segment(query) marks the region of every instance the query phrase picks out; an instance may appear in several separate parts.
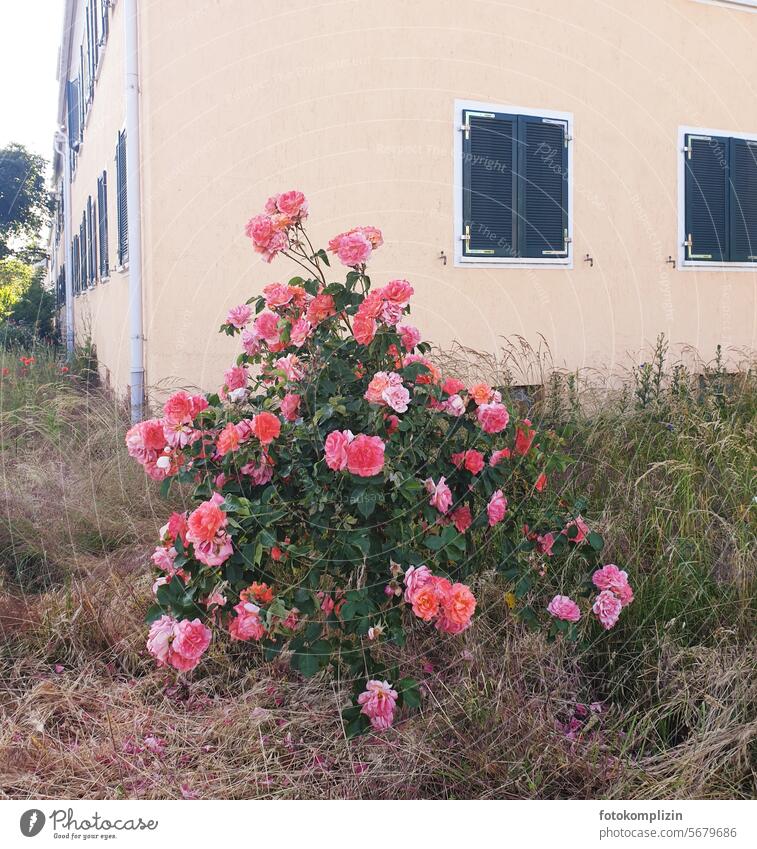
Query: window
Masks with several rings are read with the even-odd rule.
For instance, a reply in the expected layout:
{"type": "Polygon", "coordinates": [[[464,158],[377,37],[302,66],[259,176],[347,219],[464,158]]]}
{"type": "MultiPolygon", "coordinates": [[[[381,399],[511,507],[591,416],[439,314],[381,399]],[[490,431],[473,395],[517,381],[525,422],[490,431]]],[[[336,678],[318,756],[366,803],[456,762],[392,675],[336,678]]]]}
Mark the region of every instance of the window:
{"type": "Polygon", "coordinates": [[[90,195],[87,201],[86,217],[87,222],[88,256],[88,279],[90,286],[94,286],[97,278],[97,271],[96,214],[96,210],[90,195]]]}
{"type": "Polygon", "coordinates": [[[106,279],[109,275],[108,232],[107,187],[107,172],[103,171],[101,176],[98,180],[97,208],[99,213],[98,224],[99,264],[99,275],[101,279],[106,279]]]}
{"type": "Polygon", "coordinates": [[[757,140],[740,135],[729,135],[719,131],[690,131],[683,129],[682,134],[682,208],[679,212],[681,262],[686,266],[701,266],[730,263],[743,265],[757,263],[757,140]]]}
{"type": "Polygon", "coordinates": [[[117,211],[118,247],[117,252],[119,265],[124,265],[128,260],[128,230],[126,152],[126,132],[119,132],[116,150],[116,185],[117,211]]]}
{"type": "Polygon", "coordinates": [[[73,283],[73,291],[74,295],[78,295],[81,291],[80,264],[79,235],[73,237],[72,242],[73,283]]]}
{"type": "Polygon", "coordinates": [[[87,220],[85,211],[82,216],[79,232],[79,262],[80,266],[79,270],[80,288],[83,292],[88,286],[88,255],[87,232],[87,220]]]}
{"type": "Polygon", "coordinates": [[[456,260],[458,264],[505,265],[553,265],[568,266],[572,263],[570,203],[571,199],[572,117],[565,113],[542,112],[457,101],[456,106],[456,260]]]}

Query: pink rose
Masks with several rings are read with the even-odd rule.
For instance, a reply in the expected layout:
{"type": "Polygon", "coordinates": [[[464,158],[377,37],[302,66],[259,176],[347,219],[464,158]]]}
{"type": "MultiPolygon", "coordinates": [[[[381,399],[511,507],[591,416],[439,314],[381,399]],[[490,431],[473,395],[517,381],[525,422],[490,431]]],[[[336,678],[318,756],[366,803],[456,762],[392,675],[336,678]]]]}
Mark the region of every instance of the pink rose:
{"type": "Polygon", "coordinates": [[[212,634],[211,630],[197,618],[193,620],[182,620],[173,627],[175,635],[171,647],[169,661],[172,666],[180,671],[188,671],[196,667],[201,657],[207,649],[210,643],[212,634]]]}
{"type": "Polygon", "coordinates": [[[622,609],[622,604],[620,600],[614,593],[609,590],[602,590],[597,597],[593,605],[592,609],[602,625],[604,629],[609,630],[616,624],[622,609]]]}
{"type": "Polygon", "coordinates": [[[277,208],[283,214],[294,220],[301,220],[307,216],[309,205],[303,193],[295,190],[280,193],[276,201],[277,208]]]}
{"type": "Polygon", "coordinates": [[[238,329],[243,329],[249,322],[253,314],[250,306],[246,304],[241,304],[229,310],[226,319],[226,323],[231,325],[238,329]]]}
{"type": "Polygon", "coordinates": [[[346,449],[348,470],[353,474],[363,477],[370,477],[381,472],[384,465],[385,444],[379,436],[369,436],[361,434],[347,444],[346,449]]]}
{"type": "Polygon", "coordinates": [[[290,343],[300,349],[302,346],[312,334],[312,329],[310,324],[306,319],[301,317],[293,323],[290,333],[290,343]]]}
{"type": "Polygon", "coordinates": [[[299,408],[301,400],[301,396],[297,394],[289,393],[282,399],[281,406],[281,411],[285,420],[289,422],[294,422],[299,416],[299,408]]]}
{"type": "Polygon", "coordinates": [[[451,515],[452,521],[459,533],[465,533],[472,523],[472,516],[470,507],[467,505],[457,508],[451,515]]]}
{"type": "Polygon", "coordinates": [[[247,384],[247,371],[244,366],[235,366],[224,372],[224,384],[229,391],[246,388],[247,384]]]}
{"type": "Polygon", "coordinates": [[[577,604],[573,600],[566,596],[562,595],[556,595],[552,600],[547,607],[548,612],[554,617],[558,619],[574,623],[580,620],[580,610],[577,604]]]}
{"type": "Polygon", "coordinates": [[[194,408],[192,398],[186,391],[179,391],[168,398],[164,405],[164,423],[171,426],[187,424],[191,423],[193,418],[194,408]]]}
{"type": "Polygon", "coordinates": [[[531,423],[529,419],[524,419],[522,425],[517,426],[516,431],[516,437],[514,449],[516,455],[525,456],[529,451],[535,436],[536,431],[530,427],[531,423]]]}
{"type": "Polygon", "coordinates": [[[353,320],[353,334],[355,339],[358,343],[366,346],[370,344],[375,336],[376,330],[376,323],[374,318],[364,314],[358,313],[353,320]]]}
{"type": "Polygon", "coordinates": [[[259,640],[265,635],[265,628],[260,618],[259,614],[260,608],[250,602],[241,601],[233,607],[236,615],[231,621],[229,628],[229,633],[232,640],[239,641],[244,641],[252,639],[259,640]]]}
{"type": "Polygon", "coordinates": [[[494,526],[504,518],[507,507],[507,500],[504,496],[502,490],[498,489],[493,494],[487,506],[487,513],[490,526],[494,526]]]}
{"type": "Polygon", "coordinates": [[[595,586],[600,590],[608,590],[614,593],[620,600],[623,607],[631,603],[634,598],[633,591],[629,584],[627,572],[620,570],[615,564],[607,564],[593,574],[592,579],[595,586]]]}
{"type": "Polygon", "coordinates": [[[455,378],[446,378],[442,385],[442,389],[445,394],[452,395],[457,395],[467,387],[464,382],[455,378]]]}
{"type": "Polygon", "coordinates": [[[261,349],[261,341],[255,331],[244,330],[241,338],[243,349],[248,356],[253,357],[259,353],[261,349]]]}
{"type": "Polygon", "coordinates": [[[369,718],[373,728],[377,730],[385,730],[392,726],[395,707],[398,694],[387,681],[369,680],[366,686],[366,690],[358,696],[358,702],[362,707],[361,712],[369,718]]]}
{"type": "Polygon", "coordinates": [[[270,346],[279,342],[279,331],[278,327],[279,317],[275,314],[271,312],[262,312],[255,320],[253,326],[254,332],[257,338],[262,339],[270,346]]]}
{"type": "Polygon", "coordinates": [[[448,580],[437,577],[436,582],[441,604],[441,611],[435,627],[443,633],[452,634],[458,634],[469,627],[476,605],[476,599],[469,587],[461,583],[450,584],[448,580]]]}
{"type": "Polygon", "coordinates": [[[568,523],[562,533],[568,536],[569,540],[577,544],[584,542],[591,530],[580,515],[568,523]],[[568,532],[571,527],[576,527],[577,533],[572,539],[568,532]]]}
{"type": "Polygon", "coordinates": [[[253,217],[246,226],[246,234],[252,241],[256,251],[261,252],[267,248],[274,234],[274,229],[270,216],[261,214],[253,217]]]}
{"type": "Polygon", "coordinates": [[[470,472],[475,475],[482,471],[485,465],[484,457],[482,453],[474,449],[470,449],[465,452],[464,463],[466,469],[470,472]]]}
{"type": "Polygon", "coordinates": [[[490,466],[495,467],[496,466],[505,459],[509,459],[511,455],[510,449],[506,448],[505,449],[497,450],[493,452],[490,458],[489,463],[490,466]]]}
{"type": "Polygon", "coordinates": [[[334,471],[343,471],[347,466],[347,446],[355,438],[350,430],[343,431],[333,431],[328,434],[324,443],[326,463],[329,468],[334,471]]]}
{"type": "Polygon", "coordinates": [[[536,540],[536,550],[540,553],[549,556],[553,556],[554,535],[551,532],[543,535],[537,535],[536,540]]]}
{"type": "Polygon", "coordinates": [[[335,248],[335,252],[342,263],[347,266],[355,267],[366,263],[370,256],[372,251],[372,245],[369,239],[361,232],[353,232],[343,234],[337,238],[337,242],[335,248]]]}
{"type": "Polygon", "coordinates": [[[277,282],[266,285],[263,289],[263,293],[266,301],[266,306],[270,309],[276,309],[288,305],[292,300],[294,296],[293,290],[286,284],[277,282]]]}
{"type": "Polygon", "coordinates": [[[495,402],[493,403],[484,403],[479,406],[477,412],[477,418],[483,429],[486,433],[498,433],[502,431],[507,427],[509,420],[509,414],[505,406],[500,403],[495,402]]]}
{"type": "Polygon", "coordinates": [[[453,394],[443,402],[441,406],[442,410],[452,416],[457,417],[464,415],[466,408],[465,402],[459,394],[453,394]]]}
{"type": "Polygon", "coordinates": [[[298,356],[293,354],[282,357],[279,357],[275,362],[275,367],[283,371],[288,381],[293,382],[300,380],[304,377],[305,373],[302,363],[298,356]]]}
{"type": "Polygon", "coordinates": [[[385,299],[396,303],[404,307],[407,305],[414,292],[412,285],[407,281],[403,279],[391,280],[387,285],[382,288],[381,293],[385,299]]]}
{"type": "Polygon", "coordinates": [[[397,325],[397,331],[400,335],[402,344],[406,351],[410,352],[421,342],[421,335],[419,331],[415,326],[403,325],[399,325],[397,325]]]}
{"type": "Polygon", "coordinates": [[[433,580],[433,576],[427,565],[422,565],[417,567],[413,566],[408,567],[404,574],[404,581],[405,587],[404,600],[408,603],[413,604],[415,597],[422,587],[423,587],[433,580]]]}
{"type": "Polygon", "coordinates": [[[169,658],[171,645],[174,635],[174,627],[176,620],[170,616],[165,614],[153,622],[149,630],[147,645],[148,652],[156,658],[158,666],[167,666],[169,663],[169,658]]]}
{"type": "Polygon", "coordinates": [[[307,321],[314,327],[327,318],[335,314],[335,303],[333,297],[328,294],[318,294],[313,299],[308,306],[306,316],[307,321]]]}
{"type": "Polygon", "coordinates": [[[451,491],[449,487],[446,483],[446,478],[442,475],[436,484],[431,477],[424,482],[427,491],[431,496],[429,500],[431,505],[437,509],[441,514],[446,514],[452,504],[453,499],[451,491]]]}

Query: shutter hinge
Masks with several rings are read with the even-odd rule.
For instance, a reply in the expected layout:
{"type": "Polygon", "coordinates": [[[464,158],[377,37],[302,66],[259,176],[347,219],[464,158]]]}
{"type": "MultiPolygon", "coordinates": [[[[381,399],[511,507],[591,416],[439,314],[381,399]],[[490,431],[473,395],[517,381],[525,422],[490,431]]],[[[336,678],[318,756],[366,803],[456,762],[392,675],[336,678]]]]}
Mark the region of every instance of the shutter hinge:
{"type": "Polygon", "coordinates": [[[469,247],[470,243],[470,226],[465,224],[465,231],[463,235],[462,234],[460,238],[465,244],[466,251],[469,247]]]}
{"type": "Polygon", "coordinates": [[[707,260],[712,259],[712,254],[695,254],[692,252],[693,246],[693,241],[692,234],[689,233],[687,240],[683,244],[687,249],[688,254],[686,258],[690,260],[703,259],[707,260]]]}
{"type": "Polygon", "coordinates": [[[563,240],[564,246],[562,250],[546,250],[542,251],[542,255],[549,256],[568,256],[568,248],[569,244],[571,244],[573,240],[569,237],[567,229],[564,229],[564,236],[563,240]]]}
{"type": "Polygon", "coordinates": [[[470,134],[470,129],[471,129],[469,120],[465,120],[467,122],[458,127],[458,130],[465,133],[465,138],[469,140],[470,134]]]}
{"type": "Polygon", "coordinates": [[[689,144],[684,146],[682,150],[687,156],[688,160],[692,158],[693,150],[693,146],[692,142],[695,140],[704,141],[712,141],[712,137],[708,136],[694,135],[688,135],[689,144]]]}

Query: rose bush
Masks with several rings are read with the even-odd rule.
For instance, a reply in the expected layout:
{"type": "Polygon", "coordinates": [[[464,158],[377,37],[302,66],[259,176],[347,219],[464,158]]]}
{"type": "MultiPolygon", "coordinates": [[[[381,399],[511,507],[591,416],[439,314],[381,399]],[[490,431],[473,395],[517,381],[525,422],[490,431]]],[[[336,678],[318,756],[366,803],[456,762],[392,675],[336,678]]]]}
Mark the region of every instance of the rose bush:
{"type": "Polygon", "coordinates": [[[482,382],[471,386],[441,372],[427,356],[430,347],[408,320],[413,285],[399,278],[375,288],[367,273],[367,261],[384,242],[379,230],[364,225],[332,238],[328,250],[348,268],[344,281],[333,281],[328,252],[313,248],[303,224],[309,209],[303,194],[292,191],[271,198],[246,229],[255,249],[269,262],[280,252],[300,265],[303,276],[265,286],[261,294],[230,310],[221,332],[240,338],[241,350],[218,392],[205,397],[178,391],[166,402],[162,417],[135,424],[126,437],[128,452],[167,488],[173,478],[194,485],[195,509],[170,516],[152,559],[158,570],[148,647],[159,663],[185,672],[198,664],[214,633],[226,632],[233,641],[258,642],[267,658],[289,651],[293,667],[307,677],[329,668],[334,675],[355,679],[355,702],[343,712],[349,734],[391,726],[396,710],[416,707],[420,700],[416,681],[399,673],[396,657],[414,620],[450,640],[468,628],[477,606],[472,588],[482,571],[496,569],[511,588],[505,598],[525,623],[574,640],[592,617],[608,629],[633,597],[625,573],[612,564],[596,570],[603,541],[574,509],[548,497],[550,477],[567,466],[554,433],[541,432],[507,406],[499,390],[482,382]],[[583,607],[561,592],[553,562],[566,557],[579,564],[585,582],[574,593],[589,598],[583,607]]]}

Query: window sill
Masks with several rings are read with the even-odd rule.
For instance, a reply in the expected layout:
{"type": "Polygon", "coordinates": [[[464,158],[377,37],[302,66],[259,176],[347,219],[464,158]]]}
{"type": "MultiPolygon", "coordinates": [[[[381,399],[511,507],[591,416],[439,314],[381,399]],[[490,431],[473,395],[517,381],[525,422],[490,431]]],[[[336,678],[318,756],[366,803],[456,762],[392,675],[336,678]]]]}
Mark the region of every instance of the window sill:
{"type": "Polygon", "coordinates": [[[679,262],[677,269],[681,271],[696,271],[711,270],[748,272],[757,273],[757,262],[742,263],[736,262],[715,262],[703,261],[699,262],[686,260],[679,262]]]}
{"type": "Polygon", "coordinates": [[[540,269],[544,270],[557,269],[573,269],[573,257],[569,256],[565,258],[540,260],[536,258],[508,259],[499,257],[491,259],[466,257],[457,254],[454,261],[454,266],[460,268],[499,269],[540,269]]]}

